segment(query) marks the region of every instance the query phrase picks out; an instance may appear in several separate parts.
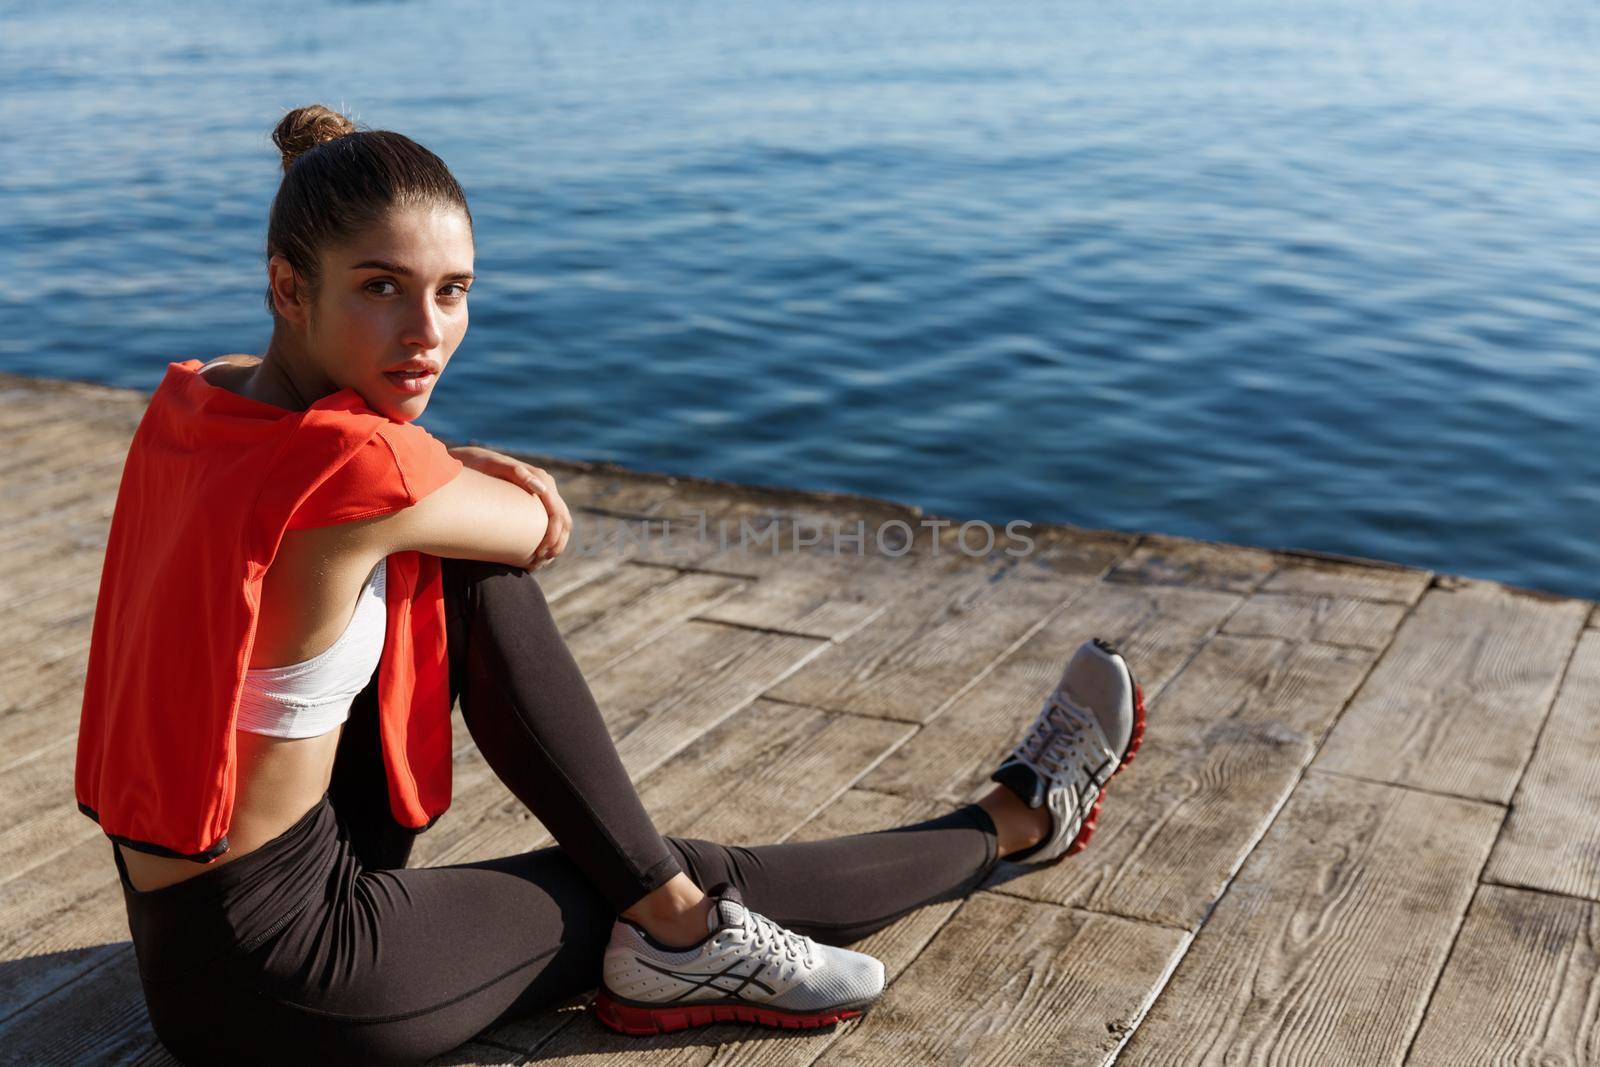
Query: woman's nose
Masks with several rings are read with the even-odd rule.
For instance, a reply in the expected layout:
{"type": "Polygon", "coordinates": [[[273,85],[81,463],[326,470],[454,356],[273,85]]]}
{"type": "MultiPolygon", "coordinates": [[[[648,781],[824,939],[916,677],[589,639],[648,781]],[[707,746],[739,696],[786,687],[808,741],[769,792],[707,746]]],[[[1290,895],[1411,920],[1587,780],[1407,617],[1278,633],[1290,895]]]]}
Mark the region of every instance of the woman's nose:
{"type": "Polygon", "coordinates": [[[443,341],[441,310],[435,305],[430,292],[419,302],[409,305],[402,343],[406,345],[426,349],[437,348],[443,341]]]}

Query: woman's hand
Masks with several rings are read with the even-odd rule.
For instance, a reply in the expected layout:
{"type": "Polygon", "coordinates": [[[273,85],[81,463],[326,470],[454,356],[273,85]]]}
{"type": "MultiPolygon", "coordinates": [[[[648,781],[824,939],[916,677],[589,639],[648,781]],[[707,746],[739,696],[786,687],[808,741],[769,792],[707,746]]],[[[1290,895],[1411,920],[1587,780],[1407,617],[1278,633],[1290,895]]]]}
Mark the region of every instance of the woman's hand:
{"type": "Polygon", "coordinates": [[[548,471],[499,452],[478,446],[460,446],[446,451],[467,466],[480,472],[518,485],[541,499],[548,515],[546,533],[534,556],[536,562],[528,568],[531,572],[546,566],[565,549],[570,534],[572,521],[569,509],[556,490],[554,478],[548,471]]]}

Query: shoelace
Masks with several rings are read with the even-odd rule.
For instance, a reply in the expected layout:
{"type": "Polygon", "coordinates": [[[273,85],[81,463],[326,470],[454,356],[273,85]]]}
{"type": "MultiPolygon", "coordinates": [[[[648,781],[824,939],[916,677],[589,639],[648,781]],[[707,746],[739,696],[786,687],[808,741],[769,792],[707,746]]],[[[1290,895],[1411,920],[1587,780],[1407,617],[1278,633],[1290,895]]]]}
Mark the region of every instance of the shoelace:
{"type": "Polygon", "coordinates": [[[813,939],[788,930],[761,914],[745,909],[746,920],[745,928],[757,951],[766,953],[775,948],[783,958],[804,961],[808,966],[814,964],[813,939]]]}
{"type": "Polygon", "coordinates": [[[1107,754],[1095,740],[1095,727],[1088,718],[1090,713],[1074,705],[1058,690],[1051,694],[1043,713],[1035,721],[1021,748],[1024,760],[1040,772],[1057,778],[1066,773],[1081,771],[1090,777],[1104,764],[1107,754]]]}

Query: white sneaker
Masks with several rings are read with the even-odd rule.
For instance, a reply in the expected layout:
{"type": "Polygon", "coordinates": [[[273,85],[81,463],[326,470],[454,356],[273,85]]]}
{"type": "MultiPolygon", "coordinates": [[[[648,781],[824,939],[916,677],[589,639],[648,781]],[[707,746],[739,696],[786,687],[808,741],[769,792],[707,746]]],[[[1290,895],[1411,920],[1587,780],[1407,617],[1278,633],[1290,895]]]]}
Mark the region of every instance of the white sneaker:
{"type": "Polygon", "coordinates": [[[618,918],[604,954],[602,984],[595,1002],[597,1018],[611,1030],[645,1036],[726,1021],[739,1021],[784,1029],[815,1028],[858,1016],[881,995],[886,981],[882,962],[865,953],[823,944],[791,931],[745,907],[736,887],[724,882],[708,891],[715,901],[708,917],[706,938],[689,947],[664,946],[631,920],[618,918]]]}
{"type": "Polygon", "coordinates": [[[989,777],[1009,787],[1035,810],[1047,802],[1053,818],[1051,831],[1041,843],[1005,857],[1007,863],[1042,864],[1082,851],[1093,834],[1108,781],[1132,760],[1143,738],[1145,713],[1142,691],[1122,655],[1109,643],[1096,637],[1079,647],[1025,737],[989,777]]]}

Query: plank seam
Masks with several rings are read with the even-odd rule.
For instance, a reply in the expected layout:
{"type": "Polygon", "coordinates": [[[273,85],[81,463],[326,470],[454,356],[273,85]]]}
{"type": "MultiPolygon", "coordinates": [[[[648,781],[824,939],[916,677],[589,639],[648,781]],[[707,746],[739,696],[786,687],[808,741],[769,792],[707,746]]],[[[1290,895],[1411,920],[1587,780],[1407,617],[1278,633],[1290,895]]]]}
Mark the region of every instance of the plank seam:
{"type": "Polygon", "coordinates": [[[1046,900],[1028,896],[1017,891],[1005,888],[1007,883],[981,886],[982,890],[1029,903],[1059,907],[1088,914],[1109,917],[1170,930],[1192,936],[1194,931],[1189,927],[1175,923],[1121,912],[1105,907],[1080,904],[1063,904],[1056,901],[1046,900]]]}
{"type": "Polygon", "coordinates": [[[1315,775],[1336,777],[1376,785],[1396,788],[1425,795],[1448,798],[1503,810],[1509,808],[1509,803],[1445,790],[1433,789],[1409,783],[1370,777],[1349,772],[1308,766],[1307,773],[1315,775]]]}
{"type": "Polygon", "coordinates": [[[1590,904],[1600,904],[1600,896],[1589,896],[1527,883],[1507,881],[1499,878],[1485,876],[1480,879],[1480,884],[1493,887],[1511,889],[1590,904]]]}

